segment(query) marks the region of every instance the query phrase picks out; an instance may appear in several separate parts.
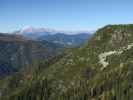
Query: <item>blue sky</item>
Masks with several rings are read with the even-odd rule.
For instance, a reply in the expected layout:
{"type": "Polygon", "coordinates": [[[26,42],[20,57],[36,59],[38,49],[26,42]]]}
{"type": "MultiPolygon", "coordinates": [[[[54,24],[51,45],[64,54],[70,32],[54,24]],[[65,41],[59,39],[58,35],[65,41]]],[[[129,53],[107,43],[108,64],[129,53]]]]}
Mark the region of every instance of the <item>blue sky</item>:
{"type": "Polygon", "coordinates": [[[44,27],[53,28],[59,30],[94,30],[107,24],[124,24],[133,23],[133,0],[0,0],[0,32],[11,32],[15,30],[17,30],[25,26],[44,27]]]}

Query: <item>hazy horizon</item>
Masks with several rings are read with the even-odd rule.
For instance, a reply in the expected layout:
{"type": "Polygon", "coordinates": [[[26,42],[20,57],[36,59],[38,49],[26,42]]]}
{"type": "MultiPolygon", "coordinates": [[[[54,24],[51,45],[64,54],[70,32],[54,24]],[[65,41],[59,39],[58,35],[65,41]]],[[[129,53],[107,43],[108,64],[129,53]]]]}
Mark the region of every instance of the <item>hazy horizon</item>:
{"type": "Polygon", "coordinates": [[[12,32],[20,29],[26,26],[41,27],[59,30],[70,31],[84,31],[82,30],[88,31],[92,31],[109,24],[129,24],[133,23],[133,19],[132,15],[133,7],[132,8],[133,1],[131,0],[109,0],[111,1],[103,0],[53,0],[20,0],[1,0],[0,3],[0,10],[1,14],[0,19],[1,24],[0,25],[0,32],[12,32]]]}

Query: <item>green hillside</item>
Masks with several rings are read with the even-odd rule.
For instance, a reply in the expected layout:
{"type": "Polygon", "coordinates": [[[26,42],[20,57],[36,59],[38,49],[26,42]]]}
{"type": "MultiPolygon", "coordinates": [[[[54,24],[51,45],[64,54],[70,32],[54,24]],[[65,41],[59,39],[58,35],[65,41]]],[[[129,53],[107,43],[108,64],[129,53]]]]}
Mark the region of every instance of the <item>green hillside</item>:
{"type": "Polygon", "coordinates": [[[133,24],[129,25],[109,25],[102,28],[98,30],[92,38],[84,45],[79,48],[71,49],[66,51],[64,56],[59,56],[53,59],[46,62],[41,62],[40,65],[33,65],[36,66],[33,73],[29,75],[27,74],[19,73],[2,81],[1,84],[1,98],[4,100],[132,100],[133,96],[133,55],[133,24]],[[48,66],[45,69],[44,66],[48,66]],[[19,78],[18,75],[22,75],[19,78]]]}

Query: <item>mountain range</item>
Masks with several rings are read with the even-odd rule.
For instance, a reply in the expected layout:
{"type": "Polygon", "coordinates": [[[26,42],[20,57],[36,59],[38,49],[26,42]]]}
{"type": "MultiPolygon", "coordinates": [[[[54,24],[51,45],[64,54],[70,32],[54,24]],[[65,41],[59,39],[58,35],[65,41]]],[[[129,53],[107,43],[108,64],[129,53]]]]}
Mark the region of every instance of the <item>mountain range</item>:
{"type": "Polygon", "coordinates": [[[31,27],[26,27],[21,29],[21,30],[13,32],[15,34],[20,34],[25,37],[28,38],[35,40],[45,40],[49,42],[56,43],[63,45],[66,47],[77,47],[81,45],[86,42],[89,38],[91,38],[93,32],[85,31],[70,32],[62,31],[58,31],[53,29],[43,28],[36,28],[29,26],[31,27]]]}
{"type": "Polygon", "coordinates": [[[52,59],[47,60],[47,62],[43,61],[28,67],[31,69],[25,69],[15,74],[0,81],[0,88],[1,88],[0,92],[2,100],[132,100],[133,96],[133,66],[132,68],[133,58],[132,56],[133,52],[133,27],[132,23],[127,25],[108,25],[96,31],[92,38],[88,40],[85,44],[77,48],[66,49],[63,54],[52,59]]]}

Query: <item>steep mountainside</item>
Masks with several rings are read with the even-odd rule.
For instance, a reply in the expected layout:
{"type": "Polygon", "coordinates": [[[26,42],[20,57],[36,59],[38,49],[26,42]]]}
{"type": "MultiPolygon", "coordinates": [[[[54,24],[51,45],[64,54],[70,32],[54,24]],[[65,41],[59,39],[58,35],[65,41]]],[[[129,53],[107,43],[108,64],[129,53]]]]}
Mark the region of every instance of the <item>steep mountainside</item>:
{"type": "Polygon", "coordinates": [[[11,35],[7,34],[0,34],[0,75],[6,75],[11,73],[15,71],[17,71],[19,65],[20,69],[23,66],[29,65],[30,61],[31,63],[32,58],[29,56],[31,55],[30,44],[29,45],[28,40],[25,39],[20,36],[11,35]]]}
{"type": "MultiPolygon", "coordinates": [[[[32,74],[34,76],[28,80],[23,80],[22,82],[20,78],[11,77],[12,81],[7,80],[3,81],[4,86],[6,87],[2,90],[7,92],[0,92],[3,93],[3,99],[8,100],[64,100],[132,100],[133,96],[133,69],[132,65],[133,61],[133,25],[108,25],[103,28],[99,29],[91,39],[83,46],[77,49],[72,49],[67,51],[63,58],[61,58],[51,64],[48,64],[49,67],[45,69],[46,70],[41,69],[40,73],[32,74]],[[17,79],[17,83],[13,88],[9,88],[14,79],[17,79]],[[15,92],[9,92],[13,90],[15,92]],[[5,82],[9,84],[4,84],[5,82]]],[[[40,66],[48,66],[43,64],[40,66]]],[[[2,82],[1,85],[3,87],[2,82]]],[[[35,69],[38,70],[40,69],[35,69]]]]}
{"type": "Polygon", "coordinates": [[[4,33],[5,34],[0,34],[0,76],[10,74],[17,71],[22,68],[28,66],[33,63],[33,62],[39,60],[37,61],[48,59],[57,54],[60,52],[62,47],[61,47],[58,45],[51,43],[50,43],[46,41],[36,41],[28,40],[19,35],[11,35],[4,33]]]}

